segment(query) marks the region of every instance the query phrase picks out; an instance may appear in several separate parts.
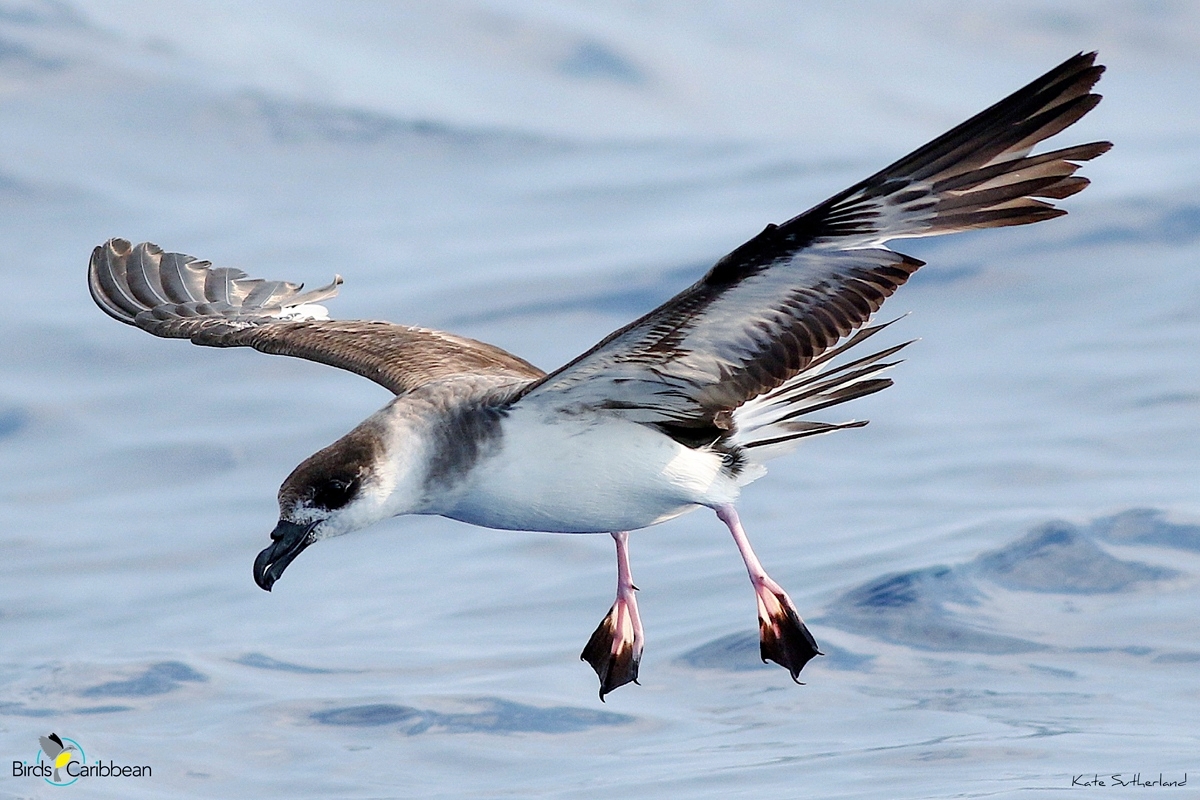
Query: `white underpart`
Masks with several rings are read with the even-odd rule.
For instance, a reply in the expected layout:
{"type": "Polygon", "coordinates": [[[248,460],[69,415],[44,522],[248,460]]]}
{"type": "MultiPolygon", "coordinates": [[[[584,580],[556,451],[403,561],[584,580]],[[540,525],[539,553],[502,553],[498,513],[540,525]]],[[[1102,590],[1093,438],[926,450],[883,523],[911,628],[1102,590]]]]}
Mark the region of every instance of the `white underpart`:
{"type": "Polygon", "coordinates": [[[432,508],[426,513],[437,513],[474,524],[495,528],[557,532],[610,532],[642,528],[679,515],[699,506],[734,502],[738,494],[738,483],[722,469],[722,455],[716,452],[685,447],[653,428],[608,415],[575,415],[545,410],[535,405],[517,405],[503,421],[503,435],[495,452],[479,462],[444,501],[445,506],[432,508]]]}

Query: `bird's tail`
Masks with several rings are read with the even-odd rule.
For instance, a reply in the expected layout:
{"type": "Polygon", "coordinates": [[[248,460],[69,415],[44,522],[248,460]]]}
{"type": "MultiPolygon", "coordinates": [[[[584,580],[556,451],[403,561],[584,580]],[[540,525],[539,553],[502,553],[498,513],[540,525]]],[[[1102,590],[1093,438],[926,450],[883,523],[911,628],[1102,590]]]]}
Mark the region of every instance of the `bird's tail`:
{"type": "Polygon", "coordinates": [[[748,462],[761,468],[746,472],[747,479],[752,480],[762,474],[761,464],[795,448],[802,438],[866,425],[867,421],[824,422],[803,418],[812,413],[874,393],[890,386],[893,381],[879,374],[900,362],[889,358],[913,342],[908,341],[851,361],[842,361],[838,357],[891,324],[894,321],[863,328],[810,363],[808,367],[774,390],[747,401],[733,412],[734,432],[728,441],[739,448],[748,462]]]}

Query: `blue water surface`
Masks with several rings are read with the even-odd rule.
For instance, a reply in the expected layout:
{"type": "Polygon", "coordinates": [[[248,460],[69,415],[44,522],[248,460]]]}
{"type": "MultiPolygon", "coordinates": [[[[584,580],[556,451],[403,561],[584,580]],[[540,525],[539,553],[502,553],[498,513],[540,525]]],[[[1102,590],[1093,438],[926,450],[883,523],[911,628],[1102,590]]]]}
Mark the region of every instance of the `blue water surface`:
{"type": "MultiPolygon", "coordinates": [[[[195,3],[134,0],[0,0],[0,757],[23,760],[51,730],[83,744],[90,760],[152,766],[152,778],[94,778],[63,790],[3,771],[0,797],[212,798],[715,797],[929,798],[1062,796],[1078,774],[1200,779],[1196,665],[1200,660],[1200,211],[1199,12],[1187,4],[863,2],[816,7],[759,0],[721,6],[667,3],[195,3]],[[276,520],[275,490],[293,466],[388,401],[381,387],[321,365],[158,340],[106,318],[90,301],[84,273],[91,248],[113,235],[150,241],[258,275],[321,285],[337,272],[347,279],[332,314],[440,327],[489,341],[551,369],[693,281],[722,254],[912,149],[1078,51],[1100,49],[1104,103],[1057,142],[1112,139],[1115,149],[1083,170],[1095,185],[1064,203],[1071,215],[1034,227],[896,244],[930,263],[885,308],[895,342],[916,338],[890,389],[829,414],[871,420],[871,426],[811,440],[744,493],[740,513],[766,567],[790,592],[825,650],[795,686],[782,669],[758,662],[753,594],[725,528],[706,510],[632,535],[633,564],[648,640],[641,681],[598,701],[596,679],[578,653],[613,600],[611,539],[488,531],[437,518],[402,518],[309,549],[269,595],[255,587],[250,568],[276,520]]],[[[1190,790],[1125,788],[1104,796],[1177,796],[1190,790]]]]}

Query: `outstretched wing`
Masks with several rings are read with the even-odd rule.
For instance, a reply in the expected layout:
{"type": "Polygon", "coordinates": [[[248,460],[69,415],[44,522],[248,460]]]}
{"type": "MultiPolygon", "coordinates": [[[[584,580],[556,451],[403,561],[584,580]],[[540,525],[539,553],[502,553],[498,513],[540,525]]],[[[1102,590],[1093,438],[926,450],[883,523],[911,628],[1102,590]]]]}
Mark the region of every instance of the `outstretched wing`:
{"type": "Polygon", "coordinates": [[[93,300],[111,317],[161,337],[190,339],[195,344],[216,347],[250,346],[262,352],[298,357],[345,369],[374,381],[399,395],[434,380],[465,374],[510,377],[516,381],[529,381],[545,375],[541,370],[502,349],[474,340],[436,331],[381,322],[329,320],[319,301],[336,296],[340,275],[330,285],[304,293],[298,284],[250,278],[238,268],[213,268],[209,262],[178,253],[166,253],[152,243],[131,246],[127,240],[113,239],[94,249],[89,268],[89,284],[93,300]]]}
{"type": "Polygon", "coordinates": [[[1007,98],[874,175],[781,225],[769,227],[719,261],[701,280],[650,313],[607,337],[592,349],[526,389],[523,401],[548,403],[551,407],[604,409],[639,422],[658,425],[684,440],[699,432],[729,430],[733,425],[731,412],[749,400],[781,387],[861,326],[923,262],[883,247],[888,240],[1037,222],[1067,213],[1038,198],[1062,199],[1083,189],[1089,181],[1074,175],[1080,164],[1109,150],[1109,142],[1097,142],[1030,156],[1031,147],[1077,121],[1101,100],[1089,91],[1103,72],[1093,53],[1077,55],[1007,98]]]}

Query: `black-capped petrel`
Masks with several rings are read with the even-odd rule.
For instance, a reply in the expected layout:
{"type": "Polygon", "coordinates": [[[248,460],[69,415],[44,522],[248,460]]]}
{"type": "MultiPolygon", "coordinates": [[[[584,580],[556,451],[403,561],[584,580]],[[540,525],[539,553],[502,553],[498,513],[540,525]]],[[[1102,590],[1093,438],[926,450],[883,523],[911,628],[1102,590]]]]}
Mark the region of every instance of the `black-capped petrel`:
{"type": "Polygon", "coordinates": [[[810,436],[866,423],[813,421],[809,414],[881,390],[892,382],[880,375],[904,343],[855,358],[838,358],[883,328],[871,316],[924,262],[885,247],[889,240],[1038,222],[1067,213],[1048,202],[1073,195],[1089,184],[1075,170],[1111,147],[1100,141],[1031,155],[1032,147],[1081,119],[1101,98],[1089,92],[1104,70],[1093,53],[1076,55],[1015,93],[886,168],[780,225],[773,224],[722,258],[693,285],[549,374],[497,347],[453,334],[383,322],[330,320],[318,302],[334,297],[342,279],[310,292],[293,283],[258,279],[149,244],[113,239],[93,250],[89,286],[95,302],[113,318],[159,336],[215,347],[249,346],[264,352],[304,358],[355,372],[395,392],[395,398],[347,434],[296,467],[278,491],[280,519],[254,566],[255,582],[268,592],[294,558],[312,544],[400,514],[434,514],[498,529],[613,535],[617,553],[617,599],[581,653],[600,678],[600,696],[637,678],[644,639],[629,562],[628,533],[706,506],[730,529],[757,596],[761,657],[786,667],[793,679],[820,650],[787,593],[764,571],[733,506],[744,486],[765,473],[764,463],[810,436]]]}

